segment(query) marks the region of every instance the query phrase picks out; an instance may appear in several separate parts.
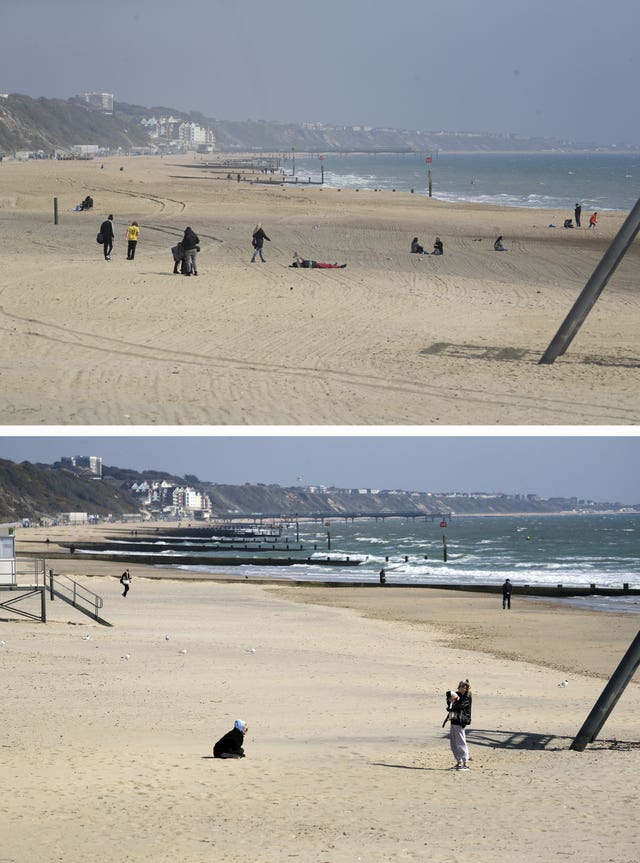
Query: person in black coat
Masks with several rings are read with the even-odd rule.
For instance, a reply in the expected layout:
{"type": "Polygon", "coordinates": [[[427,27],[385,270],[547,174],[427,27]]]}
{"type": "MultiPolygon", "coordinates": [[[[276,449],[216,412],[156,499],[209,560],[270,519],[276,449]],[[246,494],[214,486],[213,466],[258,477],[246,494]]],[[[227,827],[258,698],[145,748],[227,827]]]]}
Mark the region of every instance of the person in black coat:
{"type": "Polygon", "coordinates": [[[107,219],[101,224],[100,233],[102,236],[102,240],[105,260],[111,260],[111,252],[113,248],[114,239],[113,216],[111,213],[107,219]]]}
{"type": "Polygon", "coordinates": [[[228,759],[245,757],[243,746],[244,738],[248,730],[248,727],[245,721],[239,719],[234,722],[234,728],[217,741],[213,748],[213,754],[214,758],[228,759]]]}
{"type": "Polygon", "coordinates": [[[574,211],[574,214],[576,225],[579,228],[581,225],[581,216],[582,208],[580,203],[576,203],[574,211]]]}
{"type": "Polygon", "coordinates": [[[510,610],[511,609],[511,605],[512,585],[508,577],[502,585],[502,608],[510,610]]]}
{"type": "Polygon", "coordinates": [[[471,714],[472,700],[470,683],[468,679],[460,682],[455,692],[447,691],[446,696],[448,716],[450,724],[450,746],[456,761],[456,770],[469,770],[469,754],[465,729],[471,722],[471,714]]]}
{"type": "Polygon", "coordinates": [[[191,228],[187,227],[181,242],[182,248],[182,255],[184,263],[184,275],[198,275],[197,271],[196,260],[197,252],[199,249],[199,238],[191,228]]]}
{"type": "Polygon", "coordinates": [[[256,255],[259,255],[262,262],[265,262],[262,252],[264,241],[270,241],[270,239],[263,230],[261,223],[258,223],[255,228],[252,237],[252,243],[254,250],[251,260],[252,263],[255,262],[256,255]]]}

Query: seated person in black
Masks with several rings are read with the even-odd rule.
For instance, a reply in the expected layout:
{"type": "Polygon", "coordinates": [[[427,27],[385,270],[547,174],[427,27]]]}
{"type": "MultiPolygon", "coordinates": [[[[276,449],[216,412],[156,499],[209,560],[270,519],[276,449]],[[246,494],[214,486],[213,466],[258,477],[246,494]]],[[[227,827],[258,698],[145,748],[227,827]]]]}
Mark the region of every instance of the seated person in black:
{"type": "Polygon", "coordinates": [[[228,759],[245,757],[243,746],[244,737],[249,729],[245,721],[239,719],[234,722],[234,728],[217,741],[213,748],[213,754],[215,758],[228,759]]]}
{"type": "Polygon", "coordinates": [[[418,254],[430,254],[425,251],[422,245],[418,242],[418,238],[414,237],[411,243],[411,253],[418,254]]]}
{"type": "Polygon", "coordinates": [[[444,252],[442,240],[437,236],[434,243],[434,249],[432,253],[434,255],[443,255],[444,252]]]}

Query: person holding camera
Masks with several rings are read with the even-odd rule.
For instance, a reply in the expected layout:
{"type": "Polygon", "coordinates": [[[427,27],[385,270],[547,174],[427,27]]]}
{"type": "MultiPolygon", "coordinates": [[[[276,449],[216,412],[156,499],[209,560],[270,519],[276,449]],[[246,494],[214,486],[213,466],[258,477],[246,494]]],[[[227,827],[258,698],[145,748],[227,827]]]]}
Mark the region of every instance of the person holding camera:
{"type": "Polygon", "coordinates": [[[469,770],[469,755],[465,729],[471,723],[471,714],[472,700],[470,683],[468,679],[459,683],[456,691],[447,691],[446,696],[448,719],[450,723],[450,746],[456,761],[456,770],[469,770]]]}

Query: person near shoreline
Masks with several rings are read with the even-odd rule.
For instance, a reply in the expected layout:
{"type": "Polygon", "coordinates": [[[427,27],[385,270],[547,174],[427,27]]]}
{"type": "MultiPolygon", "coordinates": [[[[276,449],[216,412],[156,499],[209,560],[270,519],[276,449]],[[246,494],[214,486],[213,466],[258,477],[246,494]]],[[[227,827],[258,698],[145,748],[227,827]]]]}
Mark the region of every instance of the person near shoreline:
{"type": "Polygon", "coordinates": [[[444,249],[442,240],[437,236],[434,243],[434,249],[431,255],[444,255],[444,249]]]}
{"type": "Polygon", "coordinates": [[[589,228],[593,228],[596,227],[597,223],[597,211],[593,212],[589,220],[589,228]]]}
{"type": "Polygon", "coordinates": [[[120,578],[120,583],[123,587],[123,591],[122,596],[126,597],[129,591],[131,583],[131,576],[128,568],[122,574],[120,578]]]}
{"type": "Polygon", "coordinates": [[[579,228],[581,225],[581,216],[582,208],[579,202],[575,204],[574,213],[574,217],[576,225],[579,228]]]}
{"type": "Polygon", "coordinates": [[[113,216],[111,213],[106,220],[100,225],[100,234],[102,238],[102,241],[104,256],[105,261],[111,261],[111,253],[113,248],[114,240],[113,216]]]}
{"type": "Polygon", "coordinates": [[[248,730],[247,724],[244,720],[238,719],[234,722],[234,727],[215,743],[213,750],[213,758],[230,759],[244,758],[245,754],[243,746],[244,738],[248,730]]]}
{"type": "Polygon", "coordinates": [[[128,228],[126,233],[127,245],[127,260],[134,260],[135,257],[135,253],[140,232],[138,224],[136,221],[132,221],[128,228]]]}
{"type": "Polygon", "coordinates": [[[511,608],[512,585],[508,577],[502,585],[502,608],[510,610],[511,608]]]}
{"type": "Polygon", "coordinates": [[[258,223],[254,229],[252,236],[252,245],[254,250],[251,259],[251,263],[255,262],[257,254],[262,262],[266,262],[263,255],[263,249],[264,241],[270,241],[270,238],[266,234],[261,223],[258,223]]]}
{"type": "Polygon", "coordinates": [[[456,761],[456,770],[469,770],[469,754],[465,728],[471,723],[472,696],[469,680],[460,681],[455,692],[447,691],[446,698],[448,718],[450,725],[450,746],[456,761]]]}
{"type": "Polygon", "coordinates": [[[379,581],[381,585],[387,584],[386,583],[386,573],[384,568],[383,567],[380,571],[379,576],[379,581]]]}
{"type": "Polygon", "coordinates": [[[185,276],[198,275],[196,262],[199,249],[199,237],[190,227],[186,227],[181,243],[182,247],[182,254],[184,262],[184,268],[183,273],[185,276]]]}

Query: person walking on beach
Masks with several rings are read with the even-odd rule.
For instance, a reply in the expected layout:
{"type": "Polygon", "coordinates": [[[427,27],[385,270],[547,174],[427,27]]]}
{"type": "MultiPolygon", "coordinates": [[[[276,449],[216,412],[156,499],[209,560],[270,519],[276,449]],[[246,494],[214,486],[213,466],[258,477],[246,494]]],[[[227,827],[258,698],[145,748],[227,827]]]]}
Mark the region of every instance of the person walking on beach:
{"type": "Polygon", "coordinates": [[[470,683],[468,679],[460,682],[455,692],[446,691],[447,717],[444,723],[448,720],[450,724],[450,746],[456,761],[455,770],[469,770],[469,753],[465,730],[471,721],[471,714],[472,700],[470,683]]]}
{"type": "Polygon", "coordinates": [[[127,229],[126,237],[127,241],[127,260],[134,260],[137,243],[140,232],[138,224],[136,221],[132,221],[130,225],[127,229]]]}
{"type": "Polygon", "coordinates": [[[230,759],[244,758],[245,754],[243,746],[244,738],[247,733],[248,729],[247,723],[243,720],[237,719],[234,724],[234,728],[217,741],[213,748],[213,758],[230,759]]]}
{"type": "Polygon", "coordinates": [[[100,233],[102,237],[102,241],[104,254],[104,258],[107,262],[111,260],[111,253],[113,248],[114,240],[113,216],[111,213],[106,220],[101,224],[100,233]]]}
{"type": "Polygon", "coordinates": [[[125,597],[127,596],[131,583],[131,577],[130,573],[127,568],[122,574],[120,578],[120,582],[123,587],[123,591],[122,596],[125,597]]]}
{"type": "Polygon", "coordinates": [[[580,203],[576,203],[574,211],[574,217],[576,225],[579,228],[581,225],[581,216],[582,208],[580,203]]]}
{"type": "Polygon", "coordinates": [[[387,584],[386,583],[386,573],[384,568],[383,567],[380,571],[379,576],[379,581],[381,585],[387,584]]]}
{"type": "Polygon", "coordinates": [[[597,223],[597,212],[594,212],[591,216],[589,220],[589,228],[593,228],[596,227],[597,223]]]}
{"type": "Polygon", "coordinates": [[[511,609],[511,605],[512,585],[508,577],[502,585],[502,608],[510,610],[511,609]]]}
{"type": "Polygon", "coordinates": [[[255,262],[256,255],[259,255],[261,261],[266,262],[263,255],[263,245],[265,240],[270,242],[270,239],[263,230],[261,223],[258,223],[254,229],[252,236],[252,244],[254,251],[251,259],[251,263],[255,262]]]}
{"type": "Polygon", "coordinates": [[[189,276],[193,275],[196,276],[198,275],[196,263],[197,252],[199,249],[199,238],[191,228],[192,227],[186,227],[181,243],[182,245],[182,253],[184,261],[184,275],[189,276]]]}

